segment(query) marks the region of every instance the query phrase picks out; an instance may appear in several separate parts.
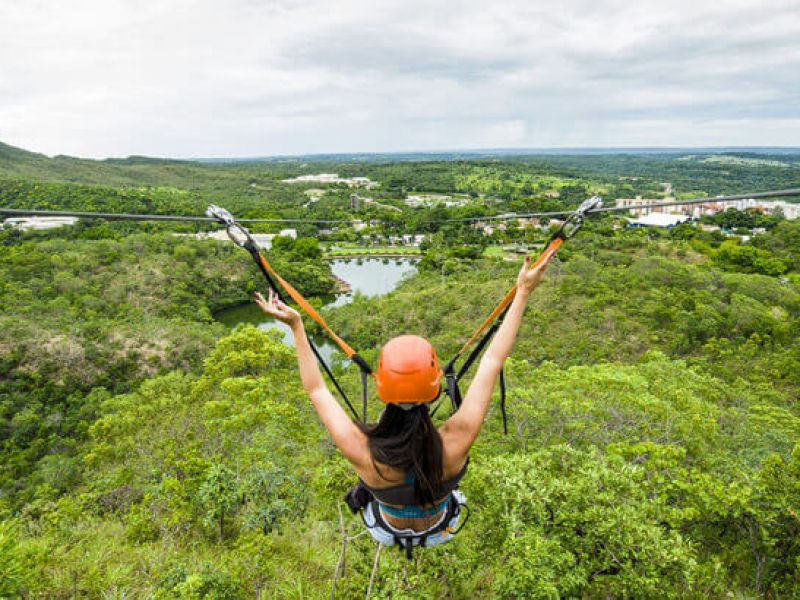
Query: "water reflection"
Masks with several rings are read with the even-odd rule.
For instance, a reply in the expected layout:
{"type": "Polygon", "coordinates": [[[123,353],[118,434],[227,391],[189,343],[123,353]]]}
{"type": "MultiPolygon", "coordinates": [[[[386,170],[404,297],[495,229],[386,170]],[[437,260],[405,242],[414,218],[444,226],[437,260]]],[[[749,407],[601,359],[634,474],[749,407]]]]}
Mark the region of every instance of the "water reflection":
{"type": "MultiPolygon", "coordinates": [[[[411,259],[361,258],[357,259],[339,259],[331,262],[331,267],[334,274],[350,284],[352,288],[351,292],[339,294],[324,306],[340,306],[351,302],[355,292],[371,297],[387,293],[395,288],[402,279],[416,273],[415,261],[411,259]]],[[[241,323],[251,323],[263,329],[271,329],[280,331],[286,344],[293,345],[294,341],[290,328],[282,323],[264,314],[255,304],[253,303],[221,311],[216,316],[217,320],[231,327],[241,323]]],[[[312,336],[313,340],[326,360],[330,361],[333,356],[338,352],[338,348],[324,336],[312,336]]]]}
{"type": "Polygon", "coordinates": [[[325,306],[339,306],[349,303],[356,291],[369,297],[385,294],[394,289],[404,277],[409,276],[416,273],[415,261],[408,259],[399,259],[393,262],[385,258],[368,258],[370,259],[344,260],[336,260],[331,262],[331,267],[334,274],[350,284],[353,290],[352,292],[338,295],[336,299],[325,306]]]}

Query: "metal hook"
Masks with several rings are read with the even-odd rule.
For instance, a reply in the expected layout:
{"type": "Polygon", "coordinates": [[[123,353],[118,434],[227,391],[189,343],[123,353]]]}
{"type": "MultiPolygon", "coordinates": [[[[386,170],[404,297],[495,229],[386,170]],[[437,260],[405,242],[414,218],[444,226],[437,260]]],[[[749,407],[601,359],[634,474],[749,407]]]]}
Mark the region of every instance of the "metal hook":
{"type": "Polygon", "coordinates": [[[572,238],[582,226],[584,222],[586,214],[602,206],[602,199],[598,196],[594,196],[584,201],[567,219],[562,226],[562,232],[565,238],[572,238]]]}
{"type": "Polygon", "coordinates": [[[258,248],[257,244],[247,229],[238,223],[230,212],[216,205],[209,205],[206,211],[206,215],[214,219],[218,222],[226,227],[226,232],[231,241],[240,247],[247,248],[250,246],[254,248],[258,248]]]}

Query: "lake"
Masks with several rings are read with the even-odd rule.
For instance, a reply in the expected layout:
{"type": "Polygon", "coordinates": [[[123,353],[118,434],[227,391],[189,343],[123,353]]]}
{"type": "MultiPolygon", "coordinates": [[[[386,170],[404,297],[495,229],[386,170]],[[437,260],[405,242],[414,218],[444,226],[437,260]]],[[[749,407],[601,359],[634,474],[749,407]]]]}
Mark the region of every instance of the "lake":
{"type": "MultiPolygon", "coordinates": [[[[331,260],[331,268],[335,275],[350,284],[352,292],[339,294],[323,307],[344,305],[352,300],[353,294],[357,292],[370,297],[382,295],[394,289],[403,279],[416,273],[416,260],[407,258],[355,258],[331,260]]],[[[218,321],[233,328],[240,323],[251,323],[263,329],[274,329],[283,332],[283,342],[293,346],[294,340],[289,327],[267,315],[253,302],[221,311],[214,316],[218,321]]],[[[328,362],[340,350],[325,336],[311,336],[325,358],[328,362]]]]}

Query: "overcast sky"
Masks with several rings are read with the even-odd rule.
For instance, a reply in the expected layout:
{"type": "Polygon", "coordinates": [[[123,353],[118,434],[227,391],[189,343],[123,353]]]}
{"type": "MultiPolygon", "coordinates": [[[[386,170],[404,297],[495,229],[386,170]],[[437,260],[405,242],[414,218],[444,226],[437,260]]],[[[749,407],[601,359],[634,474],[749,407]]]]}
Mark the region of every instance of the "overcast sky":
{"type": "Polygon", "coordinates": [[[233,0],[201,1],[179,0],[0,0],[0,141],[45,153],[97,157],[139,154],[179,157],[494,148],[649,146],[800,145],[800,0],[497,0],[489,1],[233,0]]]}

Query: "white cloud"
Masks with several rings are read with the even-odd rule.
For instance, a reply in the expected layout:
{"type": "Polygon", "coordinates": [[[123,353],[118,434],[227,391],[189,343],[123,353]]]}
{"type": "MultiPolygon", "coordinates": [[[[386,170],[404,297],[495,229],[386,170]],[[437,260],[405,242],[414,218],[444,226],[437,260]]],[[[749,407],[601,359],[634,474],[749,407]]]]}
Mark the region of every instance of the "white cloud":
{"type": "Polygon", "coordinates": [[[640,145],[800,145],[800,2],[794,0],[655,1],[574,0],[558,3],[522,0],[493,2],[324,0],[302,1],[107,0],[0,0],[0,140],[38,151],[93,156],[140,154],[180,156],[229,156],[346,151],[374,151],[508,146],[523,147],[640,145]]]}

